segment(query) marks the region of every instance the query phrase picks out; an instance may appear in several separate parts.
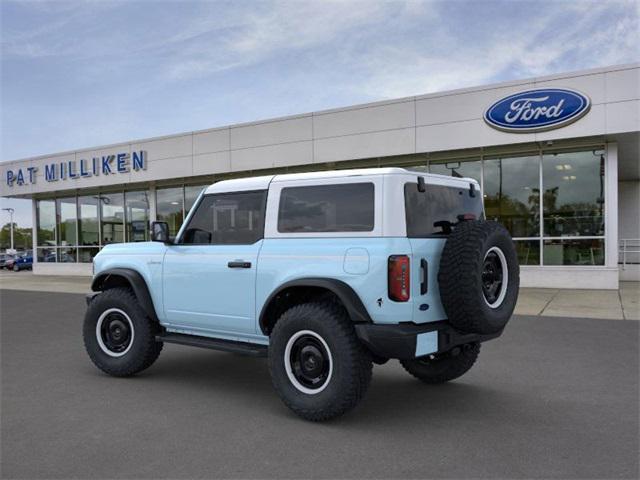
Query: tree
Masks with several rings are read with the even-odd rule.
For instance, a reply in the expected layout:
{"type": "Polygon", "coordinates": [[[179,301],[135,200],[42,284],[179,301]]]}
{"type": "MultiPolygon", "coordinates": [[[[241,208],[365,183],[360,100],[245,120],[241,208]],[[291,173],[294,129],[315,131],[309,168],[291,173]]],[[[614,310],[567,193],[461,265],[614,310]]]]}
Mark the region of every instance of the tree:
{"type": "MultiPolygon", "coordinates": [[[[14,228],[14,248],[17,250],[32,250],[32,232],[31,228],[21,228],[14,222],[13,226],[14,228]]],[[[10,248],[11,243],[10,240],[10,235],[11,225],[8,221],[0,230],[0,249],[4,250],[10,248]]]]}

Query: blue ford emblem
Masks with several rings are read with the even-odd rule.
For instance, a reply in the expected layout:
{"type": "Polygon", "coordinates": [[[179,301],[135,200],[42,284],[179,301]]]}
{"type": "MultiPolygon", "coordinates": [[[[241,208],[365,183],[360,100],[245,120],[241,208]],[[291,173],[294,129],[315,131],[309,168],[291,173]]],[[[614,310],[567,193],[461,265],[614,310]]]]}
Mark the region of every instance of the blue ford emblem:
{"type": "Polygon", "coordinates": [[[536,89],[518,93],[499,100],[486,110],[484,118],[489,125],[497,129],[510,132],[533,132],[558,128],[577,120],[587,113],[590,107],[590,99],[585,95],[574,90],[564,89],[536,89]]]}

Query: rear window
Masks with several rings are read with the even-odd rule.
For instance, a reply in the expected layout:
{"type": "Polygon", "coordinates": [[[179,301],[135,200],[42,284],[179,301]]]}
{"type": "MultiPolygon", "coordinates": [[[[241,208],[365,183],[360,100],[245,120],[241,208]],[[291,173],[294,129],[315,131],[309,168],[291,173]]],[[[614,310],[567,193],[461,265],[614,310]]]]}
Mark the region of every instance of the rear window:
{"type": "Polygon", "coordinates": [[[374,183],[352,183],[350,184],[340,184],[282,188],[281,193],[278,220],[278,232],[283,233],[334,232],[365,232],[374,230],[374,183]]]}
{"type": "Polygon", "coordinates": [[[482,200],[480,191],[476,189],[475,196],[470,196],[470,189],[446,186],[426,184],[426,192],[419,192],[417,183],[406,183],[404,188],[407,237],[426,237],[446,235],[448,229],[441,222],[448,222],[453,225],[458,222],[458,215],[467,214],[473,214],[478,219],[483,218],[482,200]]]}

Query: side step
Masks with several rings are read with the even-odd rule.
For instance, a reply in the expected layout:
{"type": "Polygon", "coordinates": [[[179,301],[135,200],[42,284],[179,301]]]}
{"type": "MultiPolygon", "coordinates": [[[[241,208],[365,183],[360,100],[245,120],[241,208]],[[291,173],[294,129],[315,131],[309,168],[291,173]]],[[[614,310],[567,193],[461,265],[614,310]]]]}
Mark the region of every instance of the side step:
{"type": "Polygon", "coordinates": [[[255,344],[251,343],[225,340],[214,338],[173,333],[165,333],[156,337],[156,341],[160,341],[170,343],[211,349],[247,355],[257,357],[266,357],[268,349],[266,345],[255,344]]]}

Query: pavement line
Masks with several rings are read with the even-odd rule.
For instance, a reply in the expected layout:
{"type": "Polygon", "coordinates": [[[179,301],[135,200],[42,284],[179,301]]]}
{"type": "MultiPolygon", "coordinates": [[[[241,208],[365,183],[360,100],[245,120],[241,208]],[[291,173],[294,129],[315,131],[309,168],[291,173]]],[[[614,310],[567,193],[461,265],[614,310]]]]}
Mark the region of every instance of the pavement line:
{"type": "Polygon", "coordinates": [[[560,289],[558,289],[540,311],[537,315],[538,316],[542,316],[544,315],[544,311],[548,308],[552,301],[559,295],[560,291],[560,289]]]}

